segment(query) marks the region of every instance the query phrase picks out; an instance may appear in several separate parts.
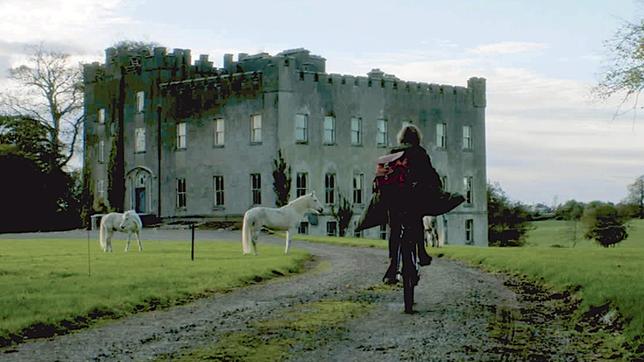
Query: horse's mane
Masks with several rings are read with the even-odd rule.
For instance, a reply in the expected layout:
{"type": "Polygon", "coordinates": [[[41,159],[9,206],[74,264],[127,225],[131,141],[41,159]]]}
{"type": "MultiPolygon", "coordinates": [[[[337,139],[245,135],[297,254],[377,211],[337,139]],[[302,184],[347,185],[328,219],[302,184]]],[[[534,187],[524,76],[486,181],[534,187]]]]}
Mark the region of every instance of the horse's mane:
{"type": "Polygon", "coordinates": [[[293,200],[288,202],[287,205],[291,205],[300,200],[311,195],[312,195],[312,193],[309,193],[302,195],[293,200]]]}

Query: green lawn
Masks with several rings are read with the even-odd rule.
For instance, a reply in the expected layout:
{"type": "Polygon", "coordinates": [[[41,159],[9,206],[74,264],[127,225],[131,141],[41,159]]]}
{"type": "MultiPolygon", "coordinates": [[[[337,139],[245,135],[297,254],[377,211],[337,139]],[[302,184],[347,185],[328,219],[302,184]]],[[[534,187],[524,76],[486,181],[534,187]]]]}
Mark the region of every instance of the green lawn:
{"type": "MultiPolygon", "coordinates": [[[[583,299],[580,311],[586,310],[590,306],[598,306],[610,302],[628,321],[625,331],[627,338],[632,340],[636,336],[644,336],[644,220],[636,220],[631,222],[628,239],[612,248],[604,248],[589,240],[585,240],[578,235],[584,234],[578,224],[576,245],[573,249],[573,224],[565,221],[541,221],[535,223],[535,228],[529,233],[526,247],[514,248],[447,246],[441,249],[430,250],[430,254],[444,253],[449,257],[466,261],[475,265],[481,265],[485,269],[523,275],[559,289],[564,289],[580,286],[579,296],[583,299]]],[[[386,241],[368,239],[315,237],[298,235],[298,239],[336,244],[359,245],[386,248],[386,241]]]]}
{"type": "Polygon", "coordinates": [[[195,262],[190,260],[190,247],[188,242],[166,241],[145,241],[145,252],[131,251],[127,254],[122,251],[124,242],[114,242],[114,253],[108,254],[101,252],[95,239],[91,241],[91,276],[88,275],[87,240],[0,240],[0,339],[0,345],[26,328],[50,330],[55,329],[63,330],[73,320],[82,325],[96,316],[119,317],[138,311],[175,304],[216,291],[222,291],[278,275],[298,271],[309,255],[303,251],[295,249],[288,255],[283,255],[282,247],[263,245],[258,256],[242,256],[240,242],[224,242],[200,241],[197,245],[195,262]]]}

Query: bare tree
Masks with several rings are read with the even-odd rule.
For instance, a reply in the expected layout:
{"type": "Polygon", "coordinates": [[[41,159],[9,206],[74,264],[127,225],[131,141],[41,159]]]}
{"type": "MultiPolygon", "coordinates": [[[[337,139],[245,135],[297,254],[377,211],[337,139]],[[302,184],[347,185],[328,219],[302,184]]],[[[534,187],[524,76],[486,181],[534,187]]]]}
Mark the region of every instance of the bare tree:
{"type": "Polygon", "coordinates": [[[18,88],[14,90],[3,92],[0,97],[0,101],[11,113],[35,119],[47,129],[52,148],[56,153],[61,155],[57,166],[61,167],[67,164],[74,154],[83,119],[83,97],[84,93],[80,66],[71,64],[70,55],[45,49],[42,45],[34,48],[27,63],[9,70],[9,77],[17,83],[18,88]]]}
{"type": "Polygon", "coordinates": [[[620,106],[616,112],[616,116],[620,114],[620,109],[626,104],[633,102],[629,111],[637,112],[638,104],[640,94],[644,88],[644,20],[639,20],[639,22],[624,22],[616,32],[614,36],[605,42],[605,47],[610,54],[610,56],[607,67],[599,83],[593,90],[594,95],[603,100],[616,96],[622,96],[620,106]]]}
{"type": "Polygon", "coordinates": [[[628,186],[628,201],[633,204],[637,206],[638,210],[638,216],[640,219],[644,219],[644,174],[635,180],[632,184],[628,186]]]}

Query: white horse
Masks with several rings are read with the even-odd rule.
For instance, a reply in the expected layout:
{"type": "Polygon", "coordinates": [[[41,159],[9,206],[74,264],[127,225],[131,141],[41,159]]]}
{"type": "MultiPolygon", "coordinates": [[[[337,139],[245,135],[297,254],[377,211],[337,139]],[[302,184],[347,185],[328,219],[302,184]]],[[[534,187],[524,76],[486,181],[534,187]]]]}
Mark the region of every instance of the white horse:
{"type": "Polygon", "coordinates": [[[443,238],[440,238],[438,234],[437,221],[435,216],[424,216],[422,220],[423,220],[424,229],[425,235],[425,239],[428,244],[433,247],[443,247],[443,238]]]}
{"type": "Polygon", "coordinates": [[[248,254],[252,252],[256,255],[256,243],[259,231],[264,227],[273,230],[282,231],[286,231],[286,237],[285,254],[288,253],[291,238],[291,233],[296,231],[295,229],[305,213],[311,211],[319,214],[323,211],[323,207],[313,192],[299,197],[282,207],[278,208],[256,207],[249,210],[244,214],[242,232],[242,240],[243,254],[248,254]]]}
{"type": "Polygon", "coordinates": [[[132,233],[134,233],[136,237],[140,252],[143,248],[140,238],[140,233],[142,229],[142,222],[137,213],[133,210],[129,210],[124,213],[110,213],[102,217],[100,223],[99,242],[104,252],[112,252],[112,246],[111,242],[112,236],[115,231],[126,232],[128,233],[128,239],[125,249],[125,253],[129,249],[132,233]]]}

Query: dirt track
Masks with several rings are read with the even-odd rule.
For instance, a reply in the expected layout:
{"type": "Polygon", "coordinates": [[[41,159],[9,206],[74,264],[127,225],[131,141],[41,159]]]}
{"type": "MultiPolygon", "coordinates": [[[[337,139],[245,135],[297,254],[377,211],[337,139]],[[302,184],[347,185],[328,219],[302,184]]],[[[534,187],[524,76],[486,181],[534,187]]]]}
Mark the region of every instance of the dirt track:
{"type": "MultiPolygon", "coordinates": [[[[246,329],[249,321],[265,318],[303,303],[321,300],[366,300],[374,306],[368,314],[348,322],[344,334],[312,350],[300,351],[290,356],[294,360],[450,360],[523,360],[528,359],[585,360],[597,357],[584,348],[573,331],[564,331],[563,320],[567,315],[550,305],[514,292],[505,285],[507,280],[448,260],[435,258],[431,266],[423,268],[416,294],[416,315],[402,314],[402,290],[398,288],[379,288],[381,278],[386,266],[385,250],[351,248],[296,242],[293,246],[304,248],[315,256],[309,271],[300,275],[280,278],[225,294],[220,294],[186,305],[159,311],[147,312],[71,334],[46,340],[36,340],[1,350],[1,361],[80,360],[148,360],[160,356],[172,356],[183,351],[211,344],[225,333],[246,329]],[[517,330],[514,321],[520,321],[530,331],[517,330]],[[532,313],[541,316],[540,320],[528,317],[532,313]]],[[[239,235],[229,232],[212,232],[201,237],[233,239],[239,235]]],[[[158,233],[147,238],[176,239],[172,232],[158,233]]],[[[545,293],[541,299],[548,300],[549,296],[545,293]]],[[[263,243],[270,237],[262,236],[263,243]]]]}

